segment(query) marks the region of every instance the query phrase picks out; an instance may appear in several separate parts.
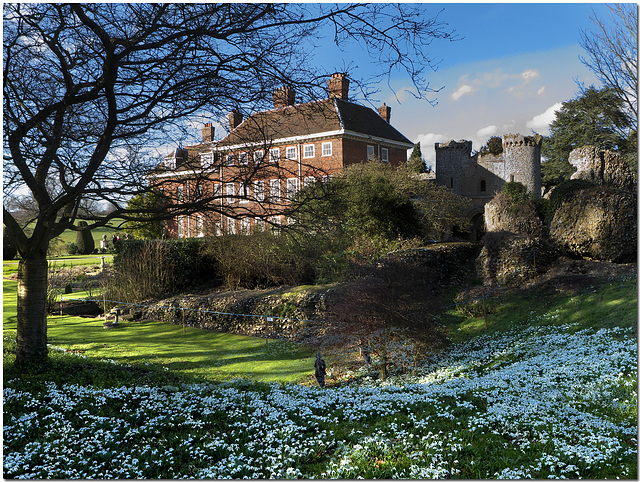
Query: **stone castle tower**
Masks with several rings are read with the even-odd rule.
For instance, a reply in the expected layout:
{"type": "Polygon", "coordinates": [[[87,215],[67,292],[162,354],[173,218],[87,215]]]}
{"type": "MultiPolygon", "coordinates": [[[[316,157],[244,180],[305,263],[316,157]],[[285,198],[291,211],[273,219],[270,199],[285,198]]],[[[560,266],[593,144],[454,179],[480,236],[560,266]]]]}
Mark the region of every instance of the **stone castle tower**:
{"type": "Polygon", "coordinates": [[[436,182],[451,189],[457,194],[471,198],[482,204],[488,202],[501,188],[505,182],[519,182],[526,186],[535,199],[540,199],[541,193],[540,153],[542,135],[526,136],[518,134],[507,134],[502,137],[503,153],[496,155],[489,154],[485,155],[472,154],[472,142],[464,140],[457,142],[452,140],[446,143],[435,143],[436,159],[436,182]]]}
{"type": "Polygon", "coordinates": [[[500,190],[504,183],[512,181],[519,182],[526,186],[535,199],[539,199],[541,195],[540,151],[542,135],[526,136],[518,134],[507,134],[501,137],[503,152],[497,155],[472,153],[472,142],[466,140],[435,143],[436,159],[436,182],[447,187],[457,194],[471,199],[472,203],[467,213],[472,223],[471,240],[478,240],[484,231],[484,205],[492,199],[500,190]]]}

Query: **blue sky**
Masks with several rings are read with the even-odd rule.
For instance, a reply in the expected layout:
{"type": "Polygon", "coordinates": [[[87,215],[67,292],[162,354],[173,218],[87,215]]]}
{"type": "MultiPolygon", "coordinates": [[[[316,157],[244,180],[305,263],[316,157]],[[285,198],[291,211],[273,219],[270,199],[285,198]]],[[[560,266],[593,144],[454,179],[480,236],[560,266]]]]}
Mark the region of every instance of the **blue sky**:
{"type": "MultiPolygon", "coordinates": [[[[437,39],[430,44],[429,57],[439,62],[436,71],[425,71],[431,87],[441,89],[431,97],[435,106],[424,100],[417,100],[407,92],[411,90],[411,81],[400,73],[378,86],[379,92],[369,99],[364,99],[355,92],[349,93],[357,102],[376,107],[384,102],[392,108],[391,123],[413,142],[420,142],[423,156],[432,167],[435,159],[434,143],[465,139],[473,141],[473,149],[479,149],[492,136],[513,133],[549,135],[548,127],[561,103],[575,97],[579,89],[576,81],[600,87],[595,75],[582,64],[579,57],[586,54],[579,44],[580,30],[591,28],[590,14],[602,15],[607,9],[604,3],[539,3],[533,4],[511,3],[417,3],[428,19],[438,14],[438,20],[446,24],[448,30],[454,30],[460,39],[453,42],[437,39]]],[[[345,71],[355,77],[367,78],[376,67],[372,59],[361,49],[349,47],[344,53],[332,46],[330,37],[316,43],[321,46],[308,54],[311,61],[320,63],[328,72],[345,71]]],[[[202,119],[193,119],[194,142],[198,141],[202,119]]],[[[219,124],[215,122],[217,138],[225,132],[219,124]]]]}
{"type": "MultiPolygon", "coordinates": [[[[476,150],[492,136],[518,132],[548,134],[548,126],[561,102],[574,98],[578,91],[576,80],[588,85],[600,86],[595,77],[579,60],[584,51],[579,45],[580,28],[589,29],[591,12],[602,13],[607,8],[602,4],[553,3],[521,4],[502,3],[498,4],[423,4],[426,16],[441,12],[438,19],[444,22],[462,38],[455,42],[436,40],[431,45],[430,57],[441,60],[436,71],[428,73],[427,77],[432,87],[443,88],[432,97],[438,101],[435,107],[406,94],[406,89],[410,87],[409,80],[399,75],[391,80],[392,90],[383,84],[377,99],[392,107],[391,123],[414,142],[420,142],[423,155],[431,165],[435,156],[433,144],[451,139],[471,139],[476,150]]],[[[367,60],[363,59],[357,64],[358,70],[367,71],[367,60]]]]}

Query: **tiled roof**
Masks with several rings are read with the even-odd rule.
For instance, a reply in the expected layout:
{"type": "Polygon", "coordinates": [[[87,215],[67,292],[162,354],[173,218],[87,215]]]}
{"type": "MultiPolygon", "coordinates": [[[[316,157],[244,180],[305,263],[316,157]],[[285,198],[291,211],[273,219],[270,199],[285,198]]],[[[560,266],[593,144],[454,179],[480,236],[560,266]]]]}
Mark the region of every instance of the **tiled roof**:
{"type": "MultiPolygon", "coordinates": [[[[218,147],[232,146],[247,143],[268,143],[277,140],[326,133],[343,131],[347,134],[354,134],[379,138],[395,142],[413,145],[413,143],[387,122],[373,109],[337,98],[331,98],[318,101],[294,105],[255,113],[247,118],[224,138],[216,143],[203,143],[182,148],[187,154],[186,159],[177,159],[175,171],[195,169],[200,163],[200,153],[207,151],[213,146],[218,147]]],[[[155,170],[155,173],[166,171],[165,163],[161,163],[155,170]]],[[[175,151],[164,158],[169,159],[175,155],[175,151]]]]}
{"type": "Polygon", "coordinates": [[[389,123],[384,120],[380,115],[371,108],[339,99],[335,99],[345,130],[382,138],[413,145],[414,144],[389,123]]]}
{"type": "Polygon", "coordinates": [[[413,145],[413,143],[370,108],[339,99],[334,98],[255,113],[247,118],[235,129],[216,145],[221,147],[253,142],[269,142],[280,139],[339,131],[343,130],[413,145]]]}

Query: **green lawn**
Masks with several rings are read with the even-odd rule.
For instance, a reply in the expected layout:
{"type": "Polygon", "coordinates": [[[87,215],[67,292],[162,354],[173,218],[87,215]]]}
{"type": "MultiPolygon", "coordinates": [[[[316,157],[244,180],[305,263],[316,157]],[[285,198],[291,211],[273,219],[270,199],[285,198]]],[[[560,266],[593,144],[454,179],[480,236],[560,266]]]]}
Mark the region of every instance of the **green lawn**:
{"type": "MultiPolygon", "coordinates": [[[[222,380],[240,377],[262,381],[298,382],[309,380],[313,372],[314,359],[311,353],[293,344],[250,337],[215,332],[187,327],[184,334],[182,326],[150,321],[140,322],[121,322],[118,328],[107,330],[103,329],[103,320],[69,316],[50,316],[48,320],[48,340],[51,345],[95,359],[111,359],[121,363],[141,365],[150,364],[161,366],[181,374],[213,380],[222,380]]],[[[16,281],[4,279],[3,284],[3,338],[15,340],[16,328],[16,281]]],[[[96,257],[87,256],[55,261],[59,263],[92,264],[96,257]]],[[[5,276],[17,270],[17,262],[5,262],[3,268],[5,276]]],[[[86,293],[77,292],[66,296],[68,298],[81,297],[86,293]]]]}

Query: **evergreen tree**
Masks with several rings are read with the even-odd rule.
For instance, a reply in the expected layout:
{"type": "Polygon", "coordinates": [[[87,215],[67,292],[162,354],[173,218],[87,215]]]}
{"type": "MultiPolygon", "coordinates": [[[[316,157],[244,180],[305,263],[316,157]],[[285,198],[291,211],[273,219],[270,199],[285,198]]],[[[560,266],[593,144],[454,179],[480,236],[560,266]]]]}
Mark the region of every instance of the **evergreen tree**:
{"type": "Polygon", "coordinates": [[[621,153],[633,170],[637,164],[637,150],[633,140],[635,136],[629,116],[625,113],[622,101],[612,88],[597,89],[592,86],[585,90],[576,98],[562,103],[562,107],[556,113],[556,118],[550,125],[550,135],[542,145],[542,155],[547,159],[541,166],[543,186],[550,187],[566,180],[574,170],[568,162],[570,152],[574,149],[588,145],[592,145],[604,150],[610,150],[621,153]]]}
{"type": "Polygon", "coordinates": [[[125,223],[124,228],[136,237],[141,238],[157,239],[161,238],[164,228],[164,221],[160,220],[155,213],[161,211],[166,204],[166,200],[162,194],[151,190],[150,192],[142,193],[132,197],[129,201],[127,208],[140,220],[130,220],[125,223]]]}
{"type": "Polygon", "coordinates": [[[497,156],[503,152],[502,142],[502,138],[497,136],[492,136],[487,142],[478,152],[482,155],[486,155],[489,154],[497,156]]]}
{"type": "Polygon", "coordinates": [[[414,145],[414,148],[408,162],[409,170],[419,174],[428,172],[424,160],[422,156],[420,143],[419,142],[414,145]]]}
{"type": "Polygon", "coordinates": [[[556,118],[550,125],[550,135],[543,145],[544,156],[551,160],[568,160],[569,154],[573,149],[587,145],[592,145],[602,149],[606,149],[620,152],[625,150],[626,142],[629,133],[630,121],[627,115],[623,112],[621,101],[612,89],[604,88],[600,90],[590,86],[579,97],[562,103],[562,107],[556,113],[556,118]]]}
{"type": "MultiPolygon", "coordinates": [[[[76,232],[76,245],[78,249],[78,253],[84,255],[93,253],[95,246],[94,240],[90,230],[84,229],[76,232]]],[[[87,221],[81,221],[77,224],[80,228],[84,228],[88,226],[87,221]]]]}

